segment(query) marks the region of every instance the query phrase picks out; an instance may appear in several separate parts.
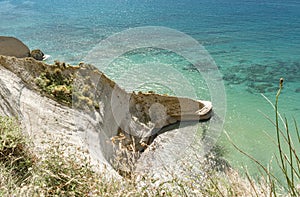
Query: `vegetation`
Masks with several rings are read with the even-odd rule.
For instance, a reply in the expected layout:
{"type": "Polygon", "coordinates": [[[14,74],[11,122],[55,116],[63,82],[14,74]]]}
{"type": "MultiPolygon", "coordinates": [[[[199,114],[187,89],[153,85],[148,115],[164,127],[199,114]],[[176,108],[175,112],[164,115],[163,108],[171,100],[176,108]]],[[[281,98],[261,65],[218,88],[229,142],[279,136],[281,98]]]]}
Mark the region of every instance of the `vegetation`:
{"type": "MultiPolygon", "coordinates": [[[[32,168],[36,161],[36,159],[33,154],[29,150],[27,142],[21,133],[16,121],[12,119],[4,117],[0,117],[0,174],[10,174],[10,179],[3,177],[1,179],[0,186],[8,180],[12,180],[13,184],[20,185],[22,181],[26,181],[29,176],[31,176],[31,172],[32,168]]],[[[12,186],[12,183],[8,184],[12,186]]]]}
{"type": "Polygon", "coordinates": [[[41,90],[45,93],[49,95],[54,99],[60,102],[71,105],[72,103],[72,96],[73,88],[72,86],[74,78],[74,74],[73,74],[69,72],[64,72],[64,71],[67,67],[64,63],[56,62],[56,64],[50,67],[50,66],[46,68],[44,72],[43,71],[37,79],[36,77],[36,83],[41,90]]]}
{"type": "MultiPolygon", "coordinates": [[[[279,160],[276,156],[276,160],[281,171],[284,176],[286,183],[282,185],[288,192],[292,196],[300,196],[300,158],[299,151],[297,152],[295,144],[300,144],[300,135],[297,123],[294,119],[294,131],[297,135],[297,139],[294,141],[291,136],[290,127],[288,123],[287,118],[282,118],[278,111],[278,103],[280,94],[283,87],[283,78],[280,78],[279,89],[276,96],[276,100],[274,108],[275,108],[275,124],[276,130],[277,146],[279,154],[279,160]],[[279,119],[281,119],[283,126],[283,128],[280,127],[279,119]],[[284,151],[284,146],[283,145],[287,146],[288,151],[284,151]]],[[[272,184],[277,180],[271,175],[269,175],[272,184]]],[[[276,187],[272,191],[275,197],[276,195],[276,187]]]]}
{"type": "Polygon", "coordinates": [[[0,117],[0,153],[1,157],[0,164],[0,196],[109,196],[113,195],[120,196],[134,189],[130,183],[126,183],[107,178],[102,174],[98,174],[90,169],[93,169],[89,164],[89,159],[85,157],[83,158],[76,154],[65,155],[66,151],[64,147],[54,144],[42,154],[37,155],[30,151],[30,144],[20,130],[15,119],[0,117]]]}
{"type": "Polygon", "coordinates": [[[81,79],[84,81],[75,81],[76,75],[76,69],[77,69],[84,64],[80,64],[79,66],[72,66],[56,61],[54,65],[49,65],[45,68],[35,80],[36,85],[40,88],[41,92],[60,103],[64,104],[68,106],[72,106],[78,109],[86,109],[84,108],[93,109],[91,108],[99,109],[99,104],[95,101],[94,96],[91,92],[91,88],[92,84],[88,77],[81,79]],[[75,83],[81,83],[75,87],[74,86],[75,83]],[[81,85],[83,86],[81,89],[81,85]]]}
{"type": "Polygon", "coordinates": [[[215,196],[248,194],[246,181],[241,178],[237,180],[235,174],[231,171],[224,173],[213,170],[205,163],[199,162],[199,165],[203,165],[203,171],[207,175],[198,174],[185,180],[183,180],[175,174],[170,181],[156,185],[157,180],[152,177],[144,176],[141,178],[144,184],[141,186],[141,180],[138,181],[137,176],[131,176],[126,179],[109,178],[104,171],[102,174],[95,172],[89,162],[89,158],[74,153],[66,154],[66,147],[54,143],[45,151],[37,153],[32,152],[30,143],[22,133],[18,126],[17,120],[3,117],[0,119],[1,139],[0,138],[1,146],[0,152],[1,156],[0,165],[0,196],[188,196],[192,195],[203,196],[215,196]]]}
{"type": "MultiPolygon", "coordinates": [[[[251,160],[257,164],[260,170],[265,183],[269,189],[268,196],[300,196],[300,160],[299,149],[297,153],[296,147],[300,145],[300,135],[297,123],[294,118],[293,124],[294,128],[293,132],[298,136],[295,140],[292,139],[291,134],[290,126],[288,122],[287,118],[282,118],[278,110],[279,101],[279,97],[281,93],[283,86],[283,78],[281,78],[279,82],[279,88],[276,95],[275,104],[274,106],[271,101],[265,97],[275,110],[275,122],[271,118],[267,116],[265,117],[274,125],[276,132],[276,139],[274,142],[278,150],[278,156],[275,155],[277,165],[281,171],[281,175],[283,175],[285,182],[282,182],[280,178],[276,176],[274,172],[270,169],[262,164],[252,156],[248,154],[238,147],[231,141],[234,147],[243,154],[250,158],[251,160]]],[[[246,176],[249,177],[249,175],[246,171],[246,176]]],[[[255,193],[259,196],[257,192],[255,193]]],[[[229,141],[230,139],[228,135],[229,141]]]]}
{"type": "Polygon", "coordinates": [[[278,101],[282,86],[283,81],[281,81],[274,108],[276,113],[274,125],[276,129],[277,139],[276,143],[278,148],[279,155],[277,158],[277,162],[287,183],[281,183],[271,171],[249,155],[237,147],[239,151],[253,159],[258,165],[262,172],[262,178],[259,180],[255,180],[249,176],[246,170],[246,177],[244,178],[235,171],[229,167],[220,169],[215,167],[224,162],[214,158],[219,156],[223,151],[220,147],[216,147],[214,152],[207,156],[207,159],[203,161],[199,159],[197,163],[192,165],[187,162],[185,171],[189,172],[187,177],[181,177],[175,174],[170,174],[172,178],[168,181],[162,182],[152,177],[146,175],[140,176],[134,174],[123,179],[108,177],[105,172],[100,173],[93,171],[89,158],[78,153],[78,151],[69,152],[64,145],[59,145],[54,142],[43,152],[34,152],[32,148],[32,144],[27,137],[23,135],[19,127],[17,119],[0,116],[0,196],[282,196],[300,196],[299,183],[299,171],[300,167],[299,156],[294,145],[300,143],[299,132],[296,121],[294,121],[294,128],[298,138],[293,141],[290,134],[291,132],[287,120],[282,118],[278,112],[278,101]],[[198,166],[202,173],[195,173],[193,170],[194,165],[198,166]],[[283,126],[280,126],[280,120],[282,120],[283,126]]]}

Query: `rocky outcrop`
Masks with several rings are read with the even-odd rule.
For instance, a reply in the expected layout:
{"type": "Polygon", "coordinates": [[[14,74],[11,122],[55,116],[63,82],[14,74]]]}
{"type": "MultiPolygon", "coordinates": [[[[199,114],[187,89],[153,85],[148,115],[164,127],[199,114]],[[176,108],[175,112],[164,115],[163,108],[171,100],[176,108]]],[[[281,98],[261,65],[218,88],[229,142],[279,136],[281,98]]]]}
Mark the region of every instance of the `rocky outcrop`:
{"type": "Polygon", "coordinates": [[[13,37],[0,36],[0,55],[11,56],[13,56],[19,58],[29,57],[30,55],[30,51],[28,47],[21,41],[13,37]]]}
{"type": "Polygon", "coordinates": [[[39,49],[34,49],[36,50],[32,50],[30,53],[30,56],[39,61],[42,61],[44,58],[44,53],[39,49]]]}
{"type": "MultiPolygon", "coordinates": [[[[57,62],[51,66],[37,61],[32,58],[19,59],[12,57],[0,56],[0,115],[16,116],[21,122],[25,132],[34,137],[36,144],[42,148],[40,143],[48,133],[68,142],[87,148],[91,156],[100,163],[109,167],[116,154],[116,148],[113,142],[118,139],[122,145],[116,147],[131,147],[142,154],[158,135],[164,132],[162,129],[177,122],[189,120],[206,120],[210,118],[212,107],[210,102],[198,101],[187,98],[181,98],[150,93],[134,92],[130,93],[126,92],[92,65],[82,64],[71,66],[57,62]]],[[[191,125],[185,125],[181,127],[168,128],[176,133],[182,133],[188,141],[192,139],[191,125]]],[[[177,142],[176,146],[180,149],[181,142],[177,142]]],[[[166,143],[171,143],[169,139],[166,143]]]]}
{"type": "Polygon", "coordinates": [[[44,58],[45,57],[43,52],[39,49],[37,49],[30,51],[30,50],[23,42],[16,38],[12,37],[0,36],[0,55],[7,56],[13,56],[19,58],[32,57],[35,59],[39,61],[42,61],[44,58]]]}

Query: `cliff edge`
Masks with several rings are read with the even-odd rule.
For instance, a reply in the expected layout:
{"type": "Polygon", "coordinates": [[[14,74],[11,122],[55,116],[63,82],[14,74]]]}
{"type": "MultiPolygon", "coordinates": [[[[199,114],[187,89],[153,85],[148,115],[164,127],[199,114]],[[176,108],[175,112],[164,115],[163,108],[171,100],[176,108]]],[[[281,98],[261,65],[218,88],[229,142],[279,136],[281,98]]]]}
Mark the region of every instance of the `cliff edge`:
{"type": "MultiPolygon", "coordinates": [[[[53,136],[63,143],[70,143],[86,148],[93,159],[101,166],[111,166],[111,162],[115,158],[117,149],[125,148],[143,156],[145,161],[151,146],[159,135],[166,135],[168,140],[162,140],[155,142],[170,145],[172,136],[165,134],[172,130],[172,134],[181,133],[189,140],[189,124],[179,127],[167,127],[176,123],[191,120],[196,121],[209,119],[212,111],[212,106],[210,102],[149,93],[136,92],[128,93],[107,77],[94,66],[82,63],[77,66],[71,66],[64,63],[57,62],[53,65],[49,65],[31,58],[19,58],[4,56],[0,56],[0,116],[14,116],[18,118],[25,133],[27,133],[33,138],[37,148],[43,148],[42,141],[49,135],[53,136]],[[117,141],[119,146],[115,146],[117,141]]],[[[180,151],[180,142],[176,142],[180,151]]]]}

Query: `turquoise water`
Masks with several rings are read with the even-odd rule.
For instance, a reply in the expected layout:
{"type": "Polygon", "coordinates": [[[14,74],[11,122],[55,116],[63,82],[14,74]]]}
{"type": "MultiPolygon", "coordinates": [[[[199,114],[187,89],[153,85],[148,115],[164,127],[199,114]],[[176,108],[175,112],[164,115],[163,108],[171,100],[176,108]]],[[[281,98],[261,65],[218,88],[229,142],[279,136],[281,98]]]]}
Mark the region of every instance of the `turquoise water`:
{"type": "MultiPolygon", "coordinates": [[[[266,95],[273,103],[275,96],[280,76],[285,78],[284,87],[280,101],[280,111],[289,118],[295,117],[300,123],[300,2],[296,0],[267,0],[263,1],[253,0],[187,0],[183,1],[175,0],[86,0],[68,0],[64,1],[52,0],[44,0],[22,1],[12,0],[10,1],[0,1],[0,35],[6,35],[18,37],[32,49],[39,48],[52,56],[51,62],[56,59],[73,64],[77,64],[102,40],[116,33],[129,28],[145,26],[164,26],[178,30],[194,38],[205,47],[214,59],[223,77],[225,85],[227,98],[227,111],[225,129],[236,144],[265,164],[269,162],[276,151],[268,135],[275,137],[275,131],[271,123],[262,115],[261,111],[273,119],[274,113],[271,107],[261,94],[266,95]]],[[[209,93],[205,84],[196,69],[181,57],[169,52],[157,50],[148,50],[126,54],[115,61],[110,68],[105,71],[107,75],[118,81],[121,75],[141,63],[152,62],[149,71],[158,69],[160,65],[174,66],[193,86],[196,93],[195,97],[202,99],[209,99],[209,93]]],[[[248,159],[242,156],[230,146],[225,136],[221,135],[220,142],[226,146],[228,151],[226,156],[234,166],[247,165],[254,174],[256,170],[248,159]]],[[[157,92],[172,94],[172,87],[178,86],[180,82],[171,79],[168,88],[159,84],[145,84],[139,88],[143,90],[153,89],[157,92]]]]}

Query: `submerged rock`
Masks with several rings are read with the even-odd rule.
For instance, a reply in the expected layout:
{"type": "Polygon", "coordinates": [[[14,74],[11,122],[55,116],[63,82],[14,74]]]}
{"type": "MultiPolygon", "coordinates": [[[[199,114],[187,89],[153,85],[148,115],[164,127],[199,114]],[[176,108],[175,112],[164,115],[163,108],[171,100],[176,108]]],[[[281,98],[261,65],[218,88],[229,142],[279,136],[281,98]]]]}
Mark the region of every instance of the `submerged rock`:
{"type": "Polygon", "coordinates": [[[28,47],[21,41],[13,37],[0,36],[0,55],[11,56],[13,56],[19,58],[29,57],[30,55],[30,51],[28,47]]]}
{"type": "MultiPolygon", "coordinates": [[[[198,101],[187,98],[181,98],[150,93],[128,93],[121,88],[92,65],[82,64],[78,66],[71,66],[58,62],[53,65],[49,65],[31,58],[19,59],[12,57],[0,56],[0,107],[0,115],[9,116],[16,116],[21,122],[24,131],[30,134],[34,139],[37,146],[43,148],[42,141],[47,138],[47,134],[55,135],[59,139],[88,149],[92,158],[104,168],[111,166],[111,162],[115,157],[118,150],[123,147],[134,147],[135,151],[142,153],[159,133],[161,129],[176,122],[192,120],[206,120],[210,118],[212,109],[211,103],[207,101],[198,101]],[[114,146],[116,140],[121,141],[121,146],[114,146]]],[[[188,142],[192,142],[194,135],[187,124],[183,127],[171,129],[182,135],[176,137],[185,138],[184,143],[176,141],[176,146],[179,151],[186,147],[188,142]]],[[[171,144],[172,140],[168,137],[163,143],[171,144]]]]}

